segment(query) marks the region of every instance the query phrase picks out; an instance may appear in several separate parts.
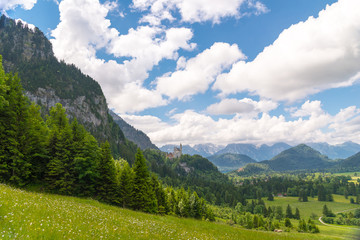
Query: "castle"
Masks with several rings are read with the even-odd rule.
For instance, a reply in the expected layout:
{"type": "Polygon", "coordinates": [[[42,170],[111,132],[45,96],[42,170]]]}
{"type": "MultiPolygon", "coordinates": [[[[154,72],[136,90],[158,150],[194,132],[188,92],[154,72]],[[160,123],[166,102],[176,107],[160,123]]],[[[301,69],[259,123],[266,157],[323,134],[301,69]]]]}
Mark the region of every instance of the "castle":
{"type": "Polygon", "coordinates": [[[182,145],[180,142],[180,148],[174,147],[174,151],[171,153],[167,153],[166,157],[170,159],[180,158],[182,154],[182,145]]]}

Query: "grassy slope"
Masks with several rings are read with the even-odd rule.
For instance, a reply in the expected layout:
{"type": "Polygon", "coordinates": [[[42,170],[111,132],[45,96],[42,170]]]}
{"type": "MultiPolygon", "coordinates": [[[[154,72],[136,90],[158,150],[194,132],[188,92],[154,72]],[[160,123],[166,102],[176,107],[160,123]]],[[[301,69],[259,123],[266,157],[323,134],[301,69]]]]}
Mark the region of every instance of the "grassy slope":
{"type": "MultiPolygon", "coordinates": [[[[318,217],[322,216],[323,205],[326,204],[334,213],[351,209],[360,208],[360,205],[350,204],[349,199],[345,199],[344,196],[338,195],[333,195],[334,199],[334,202],[321,202],[317,201],[317,198],[313,198],[309,197],[309,202],[299,202],[297,197],[275,197],[273,201],[269,201],[265,200],[266,206],[282,206],[283,210],[285,211],[288,204],[292,207],[294,214],[296,206],[300,210],[301,218],[308,219],[314,212],[318,217]]],[[[316,222],[320,229],[321,234],[334,236],[335,237],[341,237],[345,239],[359,239],[354,235],[360,233],[359,229],[354,227],[334,226],[336,225],[330,227],[321,225],[317,219],[316,222]]],[[[297,225],[297,221],[293,221],[294,224],[297,225]]]]}
{"type": "Polygon", "coordinates": [[[103,204],[96,201],[55,195],[34,193],[11,188],[0,183],[0,239],[245,239],[264,239],[338,239],[340,238],[322,234],[302,234],[294,232],[280,234],[271,232],[251,231],[226,225],[188,219],[181,219],[176,217],[151,215],[123,209],[103,204]]]}

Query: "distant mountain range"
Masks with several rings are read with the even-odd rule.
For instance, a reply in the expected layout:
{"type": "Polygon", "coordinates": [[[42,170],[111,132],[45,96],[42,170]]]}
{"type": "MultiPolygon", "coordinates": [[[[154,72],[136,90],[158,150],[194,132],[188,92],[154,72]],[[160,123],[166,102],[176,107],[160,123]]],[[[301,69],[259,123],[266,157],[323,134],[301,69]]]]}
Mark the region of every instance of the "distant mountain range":
{"type": "Polygon", "coordinates": [[[256,163],[257,161],[247,156],[248,155],[229,153],[226,153],[222,154],[215,155],[208,157],[209,158],[207,159],[218,167],[219,171],[223,172],[227,172],[235,170],[245,166],[246,165],[250,163],[256,163]]]}
{"type": "Polygon", "coordinates": [[[345,170],[358,169],[360,166],[360,152],[353,155],[345,159],[330,160],[327,156],[322,154],[318,151],[304,144],[300,144],[300,145],[293,147],[282,152],[276,156],[269,160],[262,161],[257,163],[251,163],[242,168],[238,170],[241,174],[251,174],[258,173],[266,171],[282,171],[305,170],[310,170],[341,169],[345,170]]]}
{"type": "Polygon", "coordinates": [[[360,145],[350,141],[342,144],[334,145],[330,145],[327,143],[307,143],[307,145],[317,150],[321,153],[327,156],[331,159],[344,159],[357,153],[360,152],[360,145]]]}

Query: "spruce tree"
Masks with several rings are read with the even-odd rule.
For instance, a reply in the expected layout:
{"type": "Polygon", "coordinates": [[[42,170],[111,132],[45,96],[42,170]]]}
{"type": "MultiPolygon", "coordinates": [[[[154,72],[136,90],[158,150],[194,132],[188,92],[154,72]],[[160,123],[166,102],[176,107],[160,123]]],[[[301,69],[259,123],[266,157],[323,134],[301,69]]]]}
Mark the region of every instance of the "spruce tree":
{"type": "Polygon", "coordinates": [[[299,221],[300,217],[300,213],[298,208],[296,208],[295,215],[294,214],[294,219],[298,219],[299,221]]]}
{"type": "Polygon", "coordinates": [[[46,179],[48,184],[48,188],[61,194],[72,194],[74,191],[75,174],[74,171],[73,138],[72,133],[67,116],[64,109],[59,102],[55,107],[51,108],[50,115],[47,120],[48,125],[50,130],[48,148],[50,159],[47,168],[46,179]]]}
{"type": "Polygon", "coordinates": [[[97,183],[97,191],[99,199],[105,202],[112,203],[118,203],[117,189],[116,176],[115,164],[111,154],[110,144],[106,141],[101,147],[100,160],[98,166],[98,170],[99,177],[97,183]]]}
{"type": "Polygon", "coordinates": [[[132,172],[127,162],[125,162],[124,166],[120,174],[119,185],[119,201],[120,205],[124,208],[130,207],[132,202],[133,188],[133,179],[132,172]]]}
{"type": "Polygon", "coordinates": [[[293,218],[292,210],[290,205],[288,203],[286,210],[286,212],[285,217],[288,218],[293,218]]]}
{"type": "Polygon", "coordinates": [[[135,158],[134,166],[133,167],[134,174],[133,189],[132,202],[131,206],[134,210],[138,210],[147,212],[151,212],[155,210],[154,208],[155,202],[155,195],[151,186],[150,187],[149,172],[145,160],[145,159],[139,147],[138,149],[135,158]]]}
{"type": "Polygon", "coordinates": [[[23,89],[20,83],[20,79],[16,75],[8,74],[4,77],[1,66],[0,73],[5,80],[6,90],[2,97],[6,105],[2,104],[2,109],[0,113],[0,179],[4,181],[8,181],[15,185],[22,186],[29,182],[31,175],[31,164],[25,154],[28,147],[28,138],[30,133],[28,125],[29,121],[29,102],[23,93],[23,89]]]}

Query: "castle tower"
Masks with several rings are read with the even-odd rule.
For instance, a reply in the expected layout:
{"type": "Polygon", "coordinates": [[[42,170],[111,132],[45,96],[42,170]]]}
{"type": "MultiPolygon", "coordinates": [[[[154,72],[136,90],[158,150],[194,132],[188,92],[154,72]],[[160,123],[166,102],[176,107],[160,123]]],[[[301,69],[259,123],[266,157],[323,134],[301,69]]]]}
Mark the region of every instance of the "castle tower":
{"type": "Polygon", "coordinates": [[[180,142],[180,157],[182,154],[182,144],[180,142]]]}

